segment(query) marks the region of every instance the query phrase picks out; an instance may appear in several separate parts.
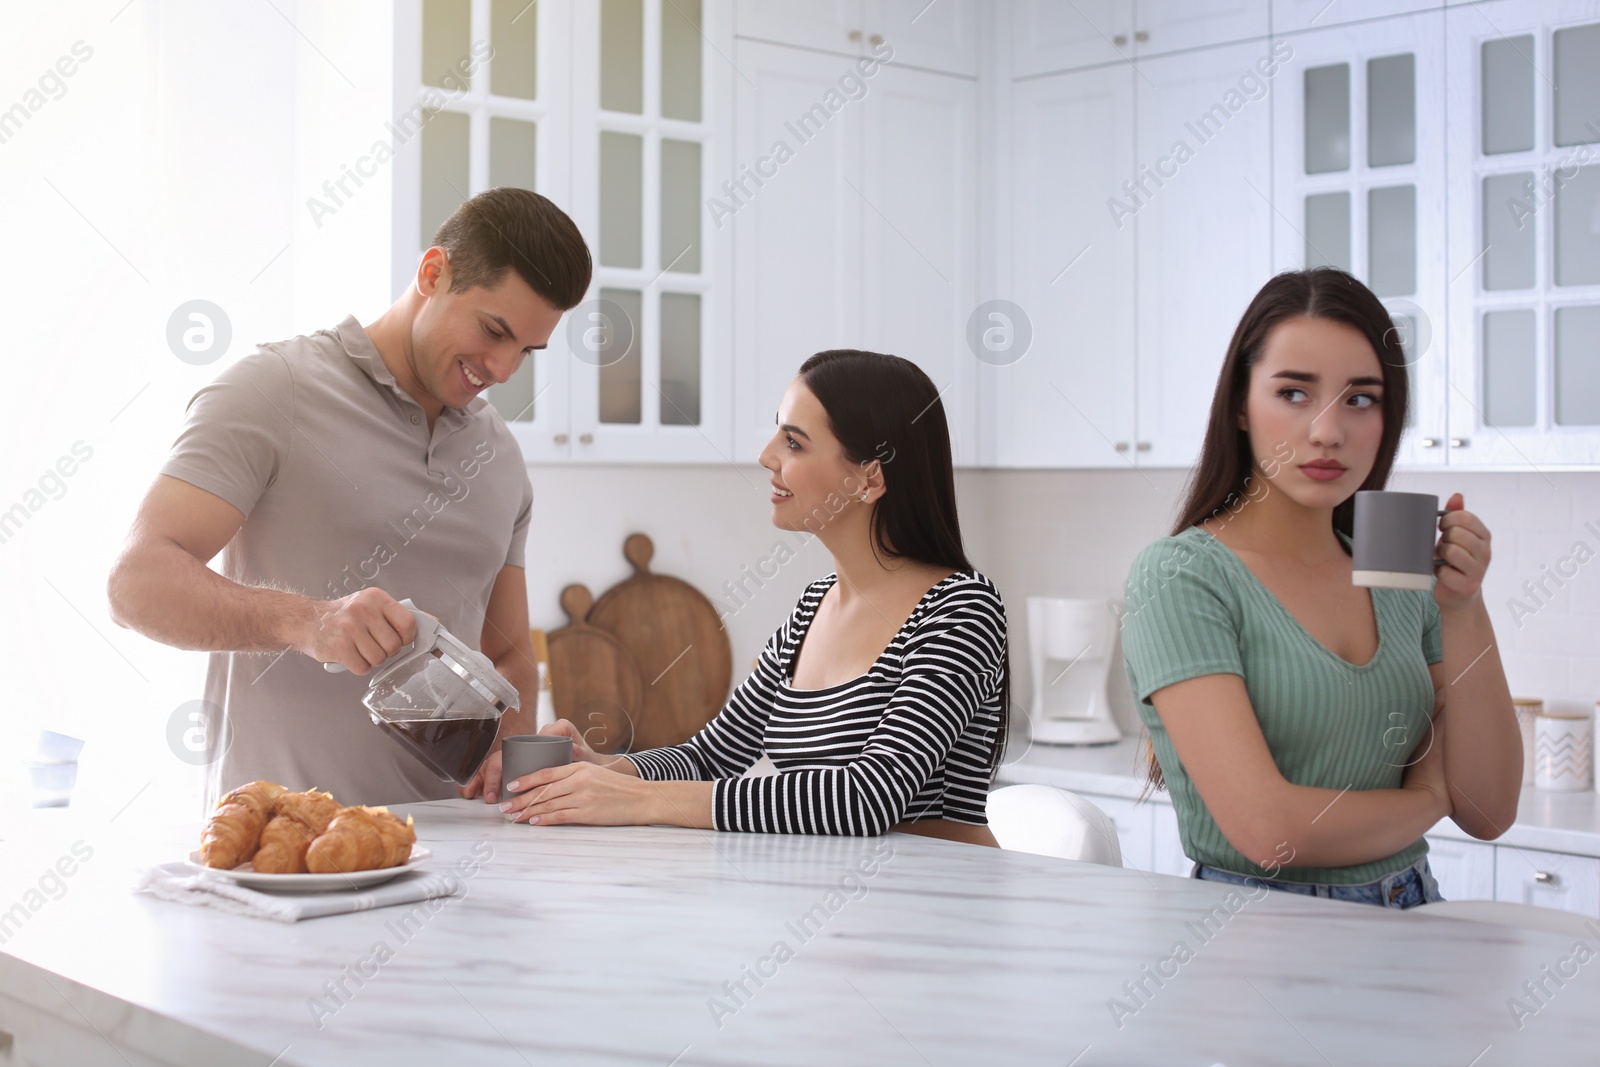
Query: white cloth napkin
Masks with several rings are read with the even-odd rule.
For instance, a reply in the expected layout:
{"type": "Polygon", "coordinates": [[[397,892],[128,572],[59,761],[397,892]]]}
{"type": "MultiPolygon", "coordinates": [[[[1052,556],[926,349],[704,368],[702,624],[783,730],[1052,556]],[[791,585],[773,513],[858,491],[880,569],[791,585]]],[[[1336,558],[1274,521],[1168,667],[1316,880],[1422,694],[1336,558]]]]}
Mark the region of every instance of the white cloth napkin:
{"type": "Polygon", "coordinates": [[[182,862],[173,862],[146,869],[135,884],[134,893],[146,893],[173,903],[210,906],[227,912],[289,923],[305,919],[418,902],[429,898],[454,896],[464,889],[462,881],[454,875],[413,871],[367,889],[298,894],[280,894],[257,891],[219,877],[198,873],[182,862]]]}

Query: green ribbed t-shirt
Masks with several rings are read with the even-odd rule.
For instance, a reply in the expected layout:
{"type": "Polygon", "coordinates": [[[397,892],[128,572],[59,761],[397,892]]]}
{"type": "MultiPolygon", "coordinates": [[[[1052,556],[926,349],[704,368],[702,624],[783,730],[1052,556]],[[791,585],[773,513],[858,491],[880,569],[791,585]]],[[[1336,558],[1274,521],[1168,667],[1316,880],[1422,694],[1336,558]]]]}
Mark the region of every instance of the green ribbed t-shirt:
{"type": "Polygon", "coordinates": [[[1232,551],[1199,526],[1145,547],[1135,561],[1128,578],[1122,636],[1128,682],[1150,736],[1178,818],[1184,853],[1198,862],[1235,872],[1302,882],[1349,885],[1369,883],[1413,864],[1428,851],[1423,839],[1384,859],[1340,868],[1285,867],[1270,873],[1239,854],[1219,829],[1178,757],[1149,695],[1164,687],[1193,677],[1223,673],[1240,674],[1269,749],[1281,773],[1292,783],[1335,790],[1398,789],[1410,754],[1429,729],[1434,696],[1428,665],[1442,660],[1441,615],[1429,591],[1370,589],[1379,635],[1378,650],[1370,662],[1357,667],[1316,641],[1232,551]]]}

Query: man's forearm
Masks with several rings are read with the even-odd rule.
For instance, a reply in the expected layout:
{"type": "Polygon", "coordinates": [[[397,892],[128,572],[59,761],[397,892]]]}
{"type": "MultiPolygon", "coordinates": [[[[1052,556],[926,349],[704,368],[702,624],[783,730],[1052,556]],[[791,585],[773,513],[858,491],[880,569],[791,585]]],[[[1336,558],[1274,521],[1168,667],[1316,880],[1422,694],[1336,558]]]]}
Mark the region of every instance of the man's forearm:
{"type": "Polygon", "coordinates": [[[258,652],[298,646],[300,636],[316,617],[312,599],[274,589],[246,587],[217,574],[176,543],[131,548],[118,562],[107,585],[113,621],[162,643],[188,650],[258,652]]]}

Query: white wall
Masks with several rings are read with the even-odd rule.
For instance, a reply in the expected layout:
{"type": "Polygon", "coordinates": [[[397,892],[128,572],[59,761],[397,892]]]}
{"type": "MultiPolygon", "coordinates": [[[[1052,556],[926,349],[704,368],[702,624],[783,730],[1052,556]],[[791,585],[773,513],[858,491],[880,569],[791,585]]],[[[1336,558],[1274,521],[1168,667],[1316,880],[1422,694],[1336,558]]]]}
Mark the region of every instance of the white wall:
{"type": "MultiPolygon", "coordinates": [[[[536,502],[529,554],[530,607],[534,624],[552,628],[565,623],[556,597],[569,581],[584,581],[596,595],[631,573],[620,546],[629,532],[648,532],[658,545],[654,570],[684,578],[714,601],[737,607],[724,585],[772,554],[773,543],[788,536],[770,528],[762,471],[754,465],[736,468],[530,467],[536,502]]],[[[1123,581],[1138,549],[1169,532],[1186,473],[1170,471],[968,471],[958,477],[959,502],[970,557],[999,587],[1007,603],[1012,641],[1014,705],[1024,709],[1029,702],[1027,596],[1121,597],[1123,581]]],[[[1600,556],[1600,474],[1397,474],[1391,488],[1439,494],[1463,491],[1467,507],[1482,516],[1496,540],[1485,592],[1512,688],[1516,694],[1543,697],[1553,707],[1590,707],[1600,696],[1600,558],[1580,568],[1537,612],[1513,619],[1512,597],[1534,606],[1521,589],[1584,542],[1600,556]]],[[[823,546],[812,543],[727,621],[739,679],[765,639],[780,624],[807,582],[832,568],[823,546]]],[[[1136,732],[1138,721],[1120,669],[1112,678],[1112,700],[1124,729],[1136,732]]]]}

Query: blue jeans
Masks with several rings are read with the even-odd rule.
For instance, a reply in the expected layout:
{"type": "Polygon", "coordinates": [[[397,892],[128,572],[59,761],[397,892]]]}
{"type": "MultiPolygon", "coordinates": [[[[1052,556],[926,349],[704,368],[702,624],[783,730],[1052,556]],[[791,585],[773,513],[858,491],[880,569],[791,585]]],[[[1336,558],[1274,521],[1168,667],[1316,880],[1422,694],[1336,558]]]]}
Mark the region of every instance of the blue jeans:
{"type": "Polygon", "coordinates": [[[1191,877],[1201,879],[1250,886],[1259,886],[1292,893],[1401,909],[1444,901],[1425,857],[1414,864],[1371,883],[1352,885],[1334,885],[1277,880],[1244,875],[1198,863],[1194,867],[1191,877]]]}

